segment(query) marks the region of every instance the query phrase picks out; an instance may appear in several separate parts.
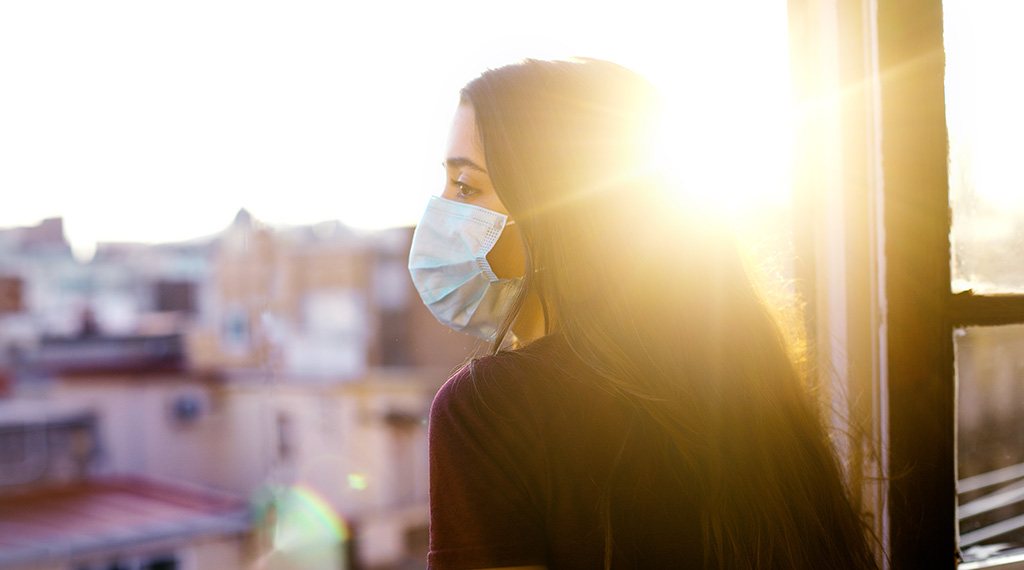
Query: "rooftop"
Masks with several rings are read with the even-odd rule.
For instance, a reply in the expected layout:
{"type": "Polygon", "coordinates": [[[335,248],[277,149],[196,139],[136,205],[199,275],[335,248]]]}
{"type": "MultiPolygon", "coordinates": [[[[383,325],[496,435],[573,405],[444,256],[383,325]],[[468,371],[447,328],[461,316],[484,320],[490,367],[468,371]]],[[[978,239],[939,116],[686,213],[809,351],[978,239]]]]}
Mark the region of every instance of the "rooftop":
{"type": "Polygon", "coordinates": [[[0,503],[0,567],[78,557],[109,550],[141,547],[167,540],[179,540],[204,536],[241,534],[249,528],[248,510],[243,500],[215,493],[135,478],[119,478],[85,483],[73,486],[38,490],[14,496],[5,496],[0,503]]]}

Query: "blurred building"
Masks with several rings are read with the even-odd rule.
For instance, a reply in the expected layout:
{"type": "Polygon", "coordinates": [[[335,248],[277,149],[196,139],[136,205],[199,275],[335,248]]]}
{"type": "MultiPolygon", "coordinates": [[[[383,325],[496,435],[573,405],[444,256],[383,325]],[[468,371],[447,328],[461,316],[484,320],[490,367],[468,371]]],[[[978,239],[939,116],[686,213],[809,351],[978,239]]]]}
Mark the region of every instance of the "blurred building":
{"type": "MultiPolygon", "coordinates": [[[[0,319],[18,325],[0,341],[14,401],[32,399],[83,408],[95,418],[94,481],[117,480],[127,475],[147,481],[172,481],[248,500],[252,526],[241,555],[244,567],[289,568],[421,568],[425,561],[427,529],[426,417],[433,394],[450,373],[481,347],[480,342],[442,327],[423,307],[409,281],[406,265],[411,228],[359,233],[335,222],[276,230],[260,223],[243,210],[223,233],[194,243],[157,245],[100,244],[91,263],[77,263],[64,246],[42,261],[20,245],[0,251],[0,279],[8,279],[10,291],[0,297],[0,319]]],[[[233,568],[198,564],[188,568],[233,568]]]]}
{"type": "Polygon", "coordinates": [[[203,288],[209,281],[209,264],[215,240],[199,240],[194,243],[159,245],[122,244],[99,244],[93,259],[85,264],[75,259],[63,234],[62,221],[58,218],[43,221],[37,227],[0,230],[0,348],[28,350],[41,338],[76,336],[88,324],[97,332],[114,335],[174,331],[179,325],[166,322],[168,318],[187,318],[202,313],[203,288]]]}
{"type": "Polygon", "coordinates": [[[0,568],[24,570],[111,569],[166,570],[244,566],[249,549],[250,514],[245,502],[233,497],[197,488],[134,477],[98,477],[92,471],[101,448],[95,411],[78,404],[16,400],[0,401],[0,568]]]}

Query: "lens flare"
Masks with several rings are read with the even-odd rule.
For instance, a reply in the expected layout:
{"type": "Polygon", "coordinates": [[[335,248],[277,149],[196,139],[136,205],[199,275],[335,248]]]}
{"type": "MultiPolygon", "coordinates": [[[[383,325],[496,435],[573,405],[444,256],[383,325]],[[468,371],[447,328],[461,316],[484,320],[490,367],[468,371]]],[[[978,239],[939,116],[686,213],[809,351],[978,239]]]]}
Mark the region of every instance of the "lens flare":
{"type": "Polygon", "coordinates": [[[305,485],[294,485],[290,487],[267,488],[257,500],[257,517],[269,534],[269,551],[257,559],[256,567],[279,570],[306,568],[339,568],[344,559],[345,544],[350,538],[349,528],[324,497],[315,490],[305,485]]]}
{"type": "Polygon", "coordinates": [[[302,523],[304,531],[317,530],[317,534],[328,536],[336,542],[343,542],[349,539],[349,530],[343,519],[336,513],[327,500],[313,489],[303,485],[294,485],[288,491],[287,502],[291,512],[295,513],[297,522],[302,523]]]}

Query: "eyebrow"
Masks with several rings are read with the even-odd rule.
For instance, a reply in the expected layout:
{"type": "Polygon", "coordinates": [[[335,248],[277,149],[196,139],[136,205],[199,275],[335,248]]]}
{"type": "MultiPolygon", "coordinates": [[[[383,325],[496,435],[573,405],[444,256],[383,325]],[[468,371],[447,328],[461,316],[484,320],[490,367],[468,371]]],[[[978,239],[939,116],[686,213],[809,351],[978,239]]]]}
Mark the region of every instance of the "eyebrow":
{"type": "Polygon", "coordinates": [[[443,163],[446,167],[465,168],[476,170],[482,173],[486,174],[486,170],[481,166],[477,164],[473,161],[467,158],[461,157],[448,157],[443,163]]]}

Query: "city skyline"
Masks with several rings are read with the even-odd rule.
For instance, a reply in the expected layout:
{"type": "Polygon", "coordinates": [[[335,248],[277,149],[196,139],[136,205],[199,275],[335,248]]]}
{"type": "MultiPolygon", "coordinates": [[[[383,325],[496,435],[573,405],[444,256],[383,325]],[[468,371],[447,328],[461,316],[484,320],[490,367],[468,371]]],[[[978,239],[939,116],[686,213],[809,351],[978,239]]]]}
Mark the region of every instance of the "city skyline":
{"type": "Polygon", "coordinates": [[[298,5],[256,5],[232,2],[185,2],[163,7],[104,1],[83,6],[68,2],[0,6],[0,70],[14,88],[0,92],[0,188],[9,198],[0,212],[0,227],[31,226],[46,218],[62,217],[75,253],[86,259],[97,242],[179,242],[218,232],[243,208],[271,225],[305,225],[334,220],[359,229],[414,225],[430,195],[439,191],[444,174],[438,163],[459,87],[483,69],[525,57],[593,56],[622,63],[654,81],[677,106],[677,123],[688,135],[673,141],[672,153],[692,184],[716,196],[739,192],[777,196],[788,180],[788,132],[788,71],[785,3],[744,2],[744,7],[690,4],[677,16],[651,0],[623,10],[602,10],[572,2],[556,5],[522,2],[513,13],[468,2],[347,6],[322,1],[298,5]]]}

